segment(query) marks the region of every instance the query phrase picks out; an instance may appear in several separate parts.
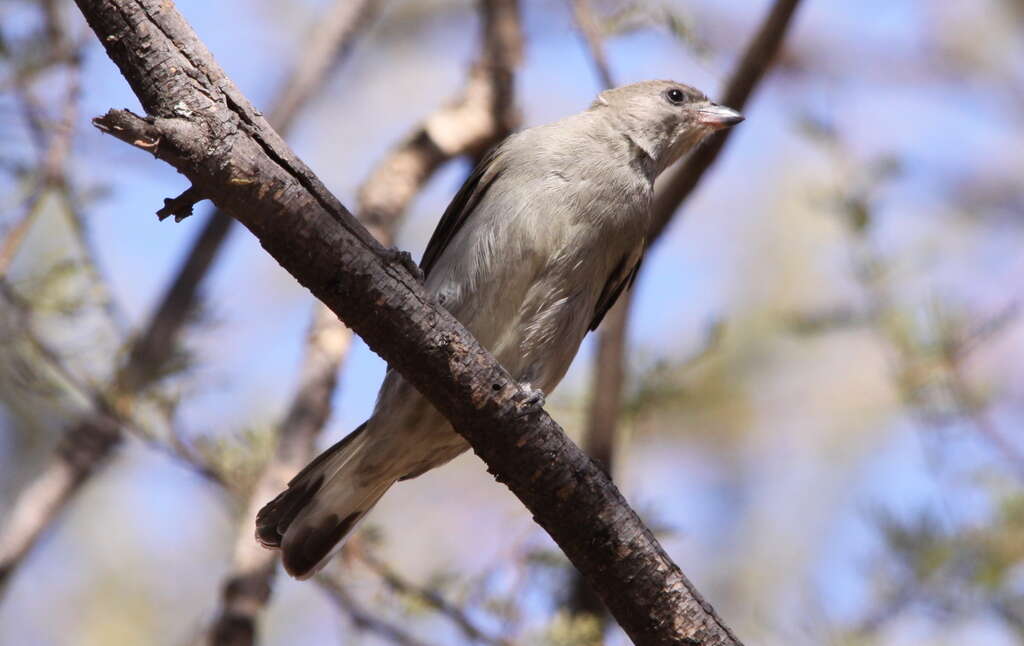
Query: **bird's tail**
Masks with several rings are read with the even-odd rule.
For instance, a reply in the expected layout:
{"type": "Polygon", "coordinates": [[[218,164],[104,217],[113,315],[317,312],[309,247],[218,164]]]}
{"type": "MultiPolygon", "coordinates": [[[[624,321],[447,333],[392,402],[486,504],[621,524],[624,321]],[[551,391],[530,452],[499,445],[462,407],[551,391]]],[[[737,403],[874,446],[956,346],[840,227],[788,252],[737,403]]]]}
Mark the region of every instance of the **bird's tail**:
{"type": "Polygon", "coordinates": [[[305,579],[316,573],[340,548],[344,538],[395,481],[393,477],[366,473],[360,467],[370,448],[364,424],[317,457],[288,483],[288,488],[260,510],[256,520],[256,538],[263,546],[282,550],[282,562],[287,572],[298,579],[305,579]]]}

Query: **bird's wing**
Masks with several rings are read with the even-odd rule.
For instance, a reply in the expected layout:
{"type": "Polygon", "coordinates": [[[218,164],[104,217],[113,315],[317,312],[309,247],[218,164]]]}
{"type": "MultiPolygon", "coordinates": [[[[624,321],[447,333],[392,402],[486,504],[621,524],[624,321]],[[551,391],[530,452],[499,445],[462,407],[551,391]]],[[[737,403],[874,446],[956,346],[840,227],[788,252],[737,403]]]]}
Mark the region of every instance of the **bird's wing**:
{"type": "Polygon", "coordinates": [[[643,245],[640,246],[641,252],[637,255],[627,255],[622,257],[608,277],[597,302],[592,320],[588,329],[592,331],[597,328],[607,313],[615,304],[622,292],[630,288],[635,279],[643,259],[643,245]]]}
{"type": "Polygon", "coordinates": [[[420,267],[426,277],[440,257],[473,212],[489,188],[501,173],[501,147],[494,149],[484,157],[465,182],[446,209],[430,239],[420,262],[420,267]]]}

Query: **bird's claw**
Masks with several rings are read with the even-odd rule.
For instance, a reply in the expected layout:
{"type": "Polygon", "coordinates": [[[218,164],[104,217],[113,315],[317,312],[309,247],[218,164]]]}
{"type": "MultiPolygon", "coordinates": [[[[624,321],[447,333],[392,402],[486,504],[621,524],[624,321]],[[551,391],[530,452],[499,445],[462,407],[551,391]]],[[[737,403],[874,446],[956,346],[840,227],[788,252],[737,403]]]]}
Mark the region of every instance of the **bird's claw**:
{"type": "Polygon", "coordinates": [[[415,262],[409,252],[393,247],[384,250],[383,255],[386,262],[401,264],[417,281],[422,283],[424,280],[424,274],[420,267],[415,262]]]}
{"type": "Polygon", "coordinates": [[[529,382],[525,382],[519,384],[524,396],[524,403],[530,410],[530,412],[543,409],[546,400],[544,392],[540,389],[535,389],[529,382]]]}

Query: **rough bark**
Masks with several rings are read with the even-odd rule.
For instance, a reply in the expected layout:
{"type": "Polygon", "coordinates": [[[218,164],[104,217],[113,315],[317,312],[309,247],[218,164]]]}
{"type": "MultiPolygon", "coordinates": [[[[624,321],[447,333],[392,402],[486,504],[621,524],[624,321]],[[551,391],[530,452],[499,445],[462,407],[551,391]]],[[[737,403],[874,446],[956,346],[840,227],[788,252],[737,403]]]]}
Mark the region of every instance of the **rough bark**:
{"type": "MultiPolygon", "coordinates": [[[[430,117],[377,165],[359,191],[359,218],[383,246],[390,246],[409,204],[441,164],[458,155],[473,154],[500,141],[510,132],[515,118],[511,96],[513,66],[518,62],[520,42],[517,0],[485,0],[481,3],[482,23],[482,52],[461,94],[430,117]],[[438,123],[447,124],[447,132],[437,135],[429,126],[438,123]]],[[[223,585],[221,606],[210,630],[209,643],[218,646],[243,646],[255,643],[258,617],[270,598],[279,553],[261,548],[251,537],[256,515],[265,502],[273,498],[314,454],[316,440],[330,416],[330,398],[351,342],[351,332],[325,305],[317,303],[305,346],[300,383],[288,412],[278,430],[279,441],[275,454],[264,470],[246,506],[230,572],[223,585]]],[[[345,1],[339,3],[354,17],[364,14],[345,1]]],[[[355,30],[330,28],[339,36],[352,34],[355,30]]],[[[330,50],[314,47],[312,51],[330,50]]]]}
{"type": "Polygon", "coordinates": [[[407,257],[384,250],[291,151],[225,75],[170,2],[163,0],[77,0],[77,4],[141,101],[148,119],[117,109],[96,120],[99,128],[174,165],[201,193],[232,214],[258,238],[266,250],[424,394],[450,420],[497,477],[519,497],[596,590],[621,625],[637,644],[735,644],[739,643],[668,556],[602,471],[578,449],[544,411],[529,404],[529,396],[449,313],[435,303],[407,268],[407,257]]]}

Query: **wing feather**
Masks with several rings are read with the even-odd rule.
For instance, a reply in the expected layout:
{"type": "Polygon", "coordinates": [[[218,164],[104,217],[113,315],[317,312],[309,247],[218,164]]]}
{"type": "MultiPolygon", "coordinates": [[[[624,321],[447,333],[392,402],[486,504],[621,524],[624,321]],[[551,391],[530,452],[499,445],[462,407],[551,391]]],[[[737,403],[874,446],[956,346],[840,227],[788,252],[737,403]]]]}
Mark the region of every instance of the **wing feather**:
{"type": "Polygon", "coordinates": [[[595,308],[594,315],[588,329],[592,331],[597,328],[607,313],[613,306],[623,292],[632,286],[642,262],[643,258],[642,252],[631,265],[627,265],[631,256],[623,256],[610,274],[603,288],[595,308]]]}
{"type": "Polygon", "coordinates": [[[446,209],[428,243],[420,263],[421,269],[426,277],[458,232],[462,228],[492,184],[501,175],[500,148],[495,148],[484,157],[467,179],[446,209]]]}

